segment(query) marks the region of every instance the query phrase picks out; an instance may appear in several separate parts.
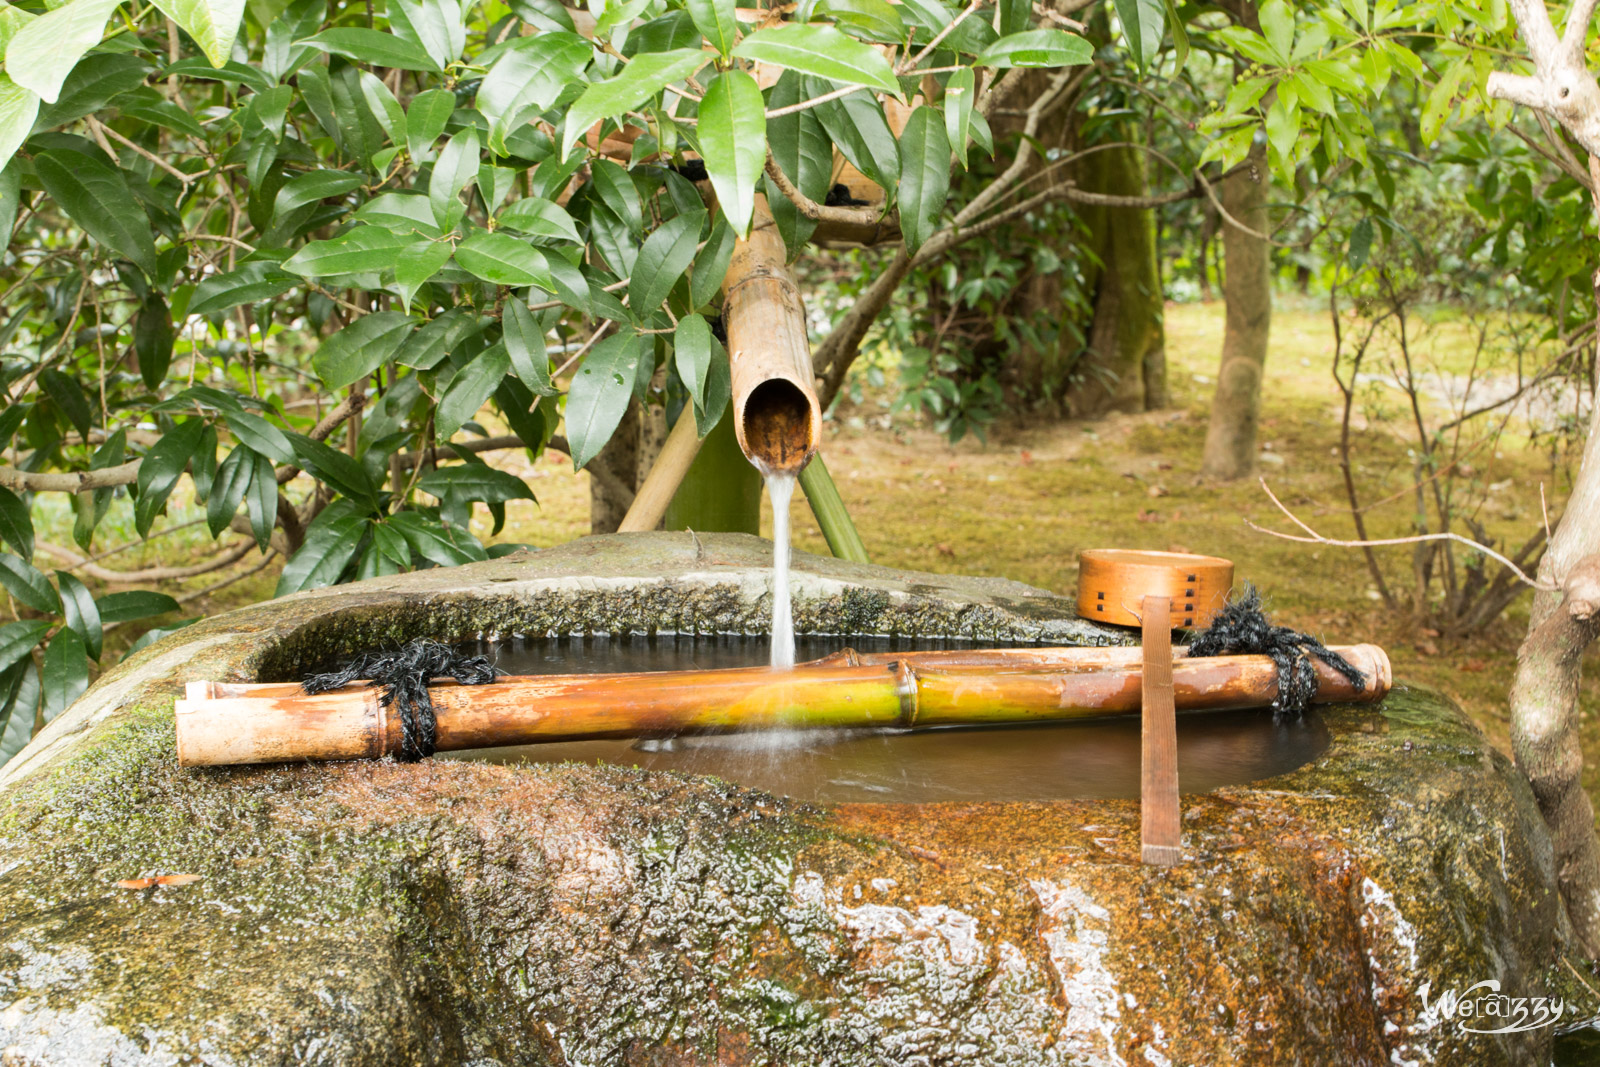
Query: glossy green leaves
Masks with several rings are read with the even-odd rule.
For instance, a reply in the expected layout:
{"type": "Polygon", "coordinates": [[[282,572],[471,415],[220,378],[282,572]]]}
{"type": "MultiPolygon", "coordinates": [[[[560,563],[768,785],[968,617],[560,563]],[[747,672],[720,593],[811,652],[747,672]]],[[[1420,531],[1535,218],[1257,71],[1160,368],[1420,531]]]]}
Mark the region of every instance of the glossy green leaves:
{"type": "Polygon", "coordinates": [[[560,154],[563,159],[570,155],[573,147],[598,121],[616,117],[639,107],[667,87],[692,76],[709,62],[711,55],[695,48],[640,55],[627,65],[616,77],[590,85],[573,105],[566,116],[560,154]]]}
{"type": "Polygon", "coordinates": [[[763,171],[766,151],[766,121],[764,100],[755,79],[743,71],[729,70],[718,75],[708,88],[699,110],[698,132],[702,156],[722,210],[738,235],[747,235],[751,223],[756,185],[763,171]]]}
{"type": "Polygon", "coordinates": [[[900,219],[907,250],[914,253],[936,231],[948,195],[951,149],[942,117],[935,107],[921,106],[914,111],[908,120],[900,142],[904,158],[899,190],[900,219]]]}
{"type": "Polygon", "coordinates": [[[894,95],[900,95],[900,85],[889,62],[879,51],[848,36],[831,26],[787,23],[760,30],[742,40],[733,52],[737,56],[751,61],[770,64],[846,84],[857,84],[894,95]]]}

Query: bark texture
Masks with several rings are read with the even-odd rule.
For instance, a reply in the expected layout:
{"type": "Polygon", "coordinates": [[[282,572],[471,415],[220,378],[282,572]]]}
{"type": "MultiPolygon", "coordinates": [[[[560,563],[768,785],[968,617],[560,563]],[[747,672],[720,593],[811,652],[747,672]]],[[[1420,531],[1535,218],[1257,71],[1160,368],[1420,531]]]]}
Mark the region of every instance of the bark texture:
{"type": "Polygon", "coordinates": [[[661,449],[667,430],[664,410],[658,405],[642,404],[636,398],[630,402],[621,422],[608,442],[590,462],[589,467],[601,466],[615,478],[590,477],[591,534],[615,533],[633,501],[633,494],[643,482],[661,449]],[[625,495],[617,491],[619,486],[628,490],[625,495]]]}
{"type": "MultiPolygon", "coordinates": [[[[1202,473],[1209,478],[1232,480],[1248,475],[1254,468],[1261,384],[1269,337],[1271,310],[1270,248],[1266,241],[1224,221],[1224,267],[1222,288],[1226,305],[1225,332],[1220,366],[1203,454],[1202,473]]],[[[1268,178],[1263,149],[1258,145],[1245,165],[1223,181],[1221,195],[1226,212],[1245,226],[1260,233],[1269,227],[1266,198],[1268,178]]]]}

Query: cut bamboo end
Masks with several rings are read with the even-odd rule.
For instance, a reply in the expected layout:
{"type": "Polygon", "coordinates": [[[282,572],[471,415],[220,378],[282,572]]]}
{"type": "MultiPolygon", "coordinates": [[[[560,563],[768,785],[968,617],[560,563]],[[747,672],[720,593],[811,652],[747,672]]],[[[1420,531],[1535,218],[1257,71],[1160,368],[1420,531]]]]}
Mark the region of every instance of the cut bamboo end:
{"type": "Polygon", "coordinates": [[[785,262],[785,247],[768,212],[759,206],[749,238],[737,241],[725,278],[724,320],[731,363],[734,428],[741,449],[755,466],[769,473],[799,472],[806,464],[820,443],[822,411],[815,391],[804,309],[799,290],[785,262]]]}

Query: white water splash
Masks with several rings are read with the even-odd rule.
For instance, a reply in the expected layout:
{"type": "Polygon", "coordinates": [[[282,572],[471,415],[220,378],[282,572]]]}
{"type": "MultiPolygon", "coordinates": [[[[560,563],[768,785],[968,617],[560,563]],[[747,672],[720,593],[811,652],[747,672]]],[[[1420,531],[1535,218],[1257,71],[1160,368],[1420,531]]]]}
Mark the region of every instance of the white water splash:
{"type": "Polygon", "coordinates": [[[792,669],[795,663],[795,646],[790,585],[790,507],[797,477],[792,473],[762,471],[773,511],[774,561],[771,618],[771,666],[775,669],[792,669]]]}

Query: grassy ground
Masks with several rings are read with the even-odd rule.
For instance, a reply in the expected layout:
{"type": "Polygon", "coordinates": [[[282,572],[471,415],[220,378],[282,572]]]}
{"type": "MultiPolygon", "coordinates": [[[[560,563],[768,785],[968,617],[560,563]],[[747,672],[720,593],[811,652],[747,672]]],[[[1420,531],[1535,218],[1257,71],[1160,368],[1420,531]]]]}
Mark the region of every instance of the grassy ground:
{"type": "MultiPolygon", "coordinates": [[[[875,563],[904,568],[1005,576],[1069,594],[1076,584],[1076,555],[1087,547],[1186,549],[1236,560],[1238,577],[1256,582],[1281,620],[1339,643],[1375,641],[1389,649],[1399,679],[1445,691],[1460,701],[1500,746],[1507,745],[1506,699],[1517,645],[1526,624],[1526,597],[1486,631],[1463,641],[1432,634],[1382,605],[1358,551],[1292,543],[1255,532],[1245,522],[1286,529],[1256,481],[1214,486],[1199,478],[1199,461],[1222,327],[1222,307],[1218,304],[1171,306],[1167,321],[1172,406],[1166,411],[1083,422],[996,428],[987,444],[970,439],[954,445],[873,398],[831,420],[823,449],[875,563]]],[[[1292,307],[1275,310],[1261,430],[1262,474],[1297,514],[1330,537],[1353,536],[1333,451],[1338,439],[1338,394],[1327,373],[1333,337],[1324,311],[1292,307]]],[[[1363,405],[1360,476],[1373,499],[1400,494],[1367,514],[1375,537],[1409,533],[1411,468],[1402,437],[1407,412],[1380,392],[1363,405]]],[[[587,533],[587,475],[574,476],[564,456],[551,455],[534,466],[503,452],[501,461],[529,478],[540,504],[513,503],[502,539],[549,546],[587,533]]],[[[1478,480],[1493,487],[1479,516],[1493,535],[1520,542],[1539,522],[1541,481],[1559,498],[1559,479],[1541,452],[1507,440],[1500,456],[1478,455],[1478,480]]],[[[176,563],[208,544],[201,526],[106,562],[120,567],[176,563]]],[[[188,606],[205,614],[270,596],[278,567],[274,564],[188,606]]],[[[1600,729],[1592,719],[1600,688],[1600,662],[1587,671],[1585,735],[1591,796],[1600,794],[1600,729]]],[[[1446,370],[1464,371],[1469,345],[1454,343],[1448,325],[1433,340],[1435,356],[1446,370]]],[[[795,542],[804,551],[827,552],[804,502],[796,502],[795,542]]],[[[1380,553],[1386,571],[1405,586],[1411,550],[1393,547],[1380,553]]]]}

